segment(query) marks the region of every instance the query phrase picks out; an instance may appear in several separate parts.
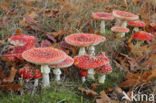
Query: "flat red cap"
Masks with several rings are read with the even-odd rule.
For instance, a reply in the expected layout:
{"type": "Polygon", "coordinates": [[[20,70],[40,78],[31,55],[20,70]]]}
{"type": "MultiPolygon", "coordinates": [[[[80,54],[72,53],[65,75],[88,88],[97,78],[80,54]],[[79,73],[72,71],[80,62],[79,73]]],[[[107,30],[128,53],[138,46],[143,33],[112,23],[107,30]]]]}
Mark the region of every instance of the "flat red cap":
{"type": "Polygon", "coordinates": [[[140,17],[132,13],[124,11],[116,10],[114,10],[113,13],[114,17],[124,20],[130,21],[132,20],[136,20],[140,17]]]}
{"type": "Polygon", "coordinates": [[[61,62],[66,59],[67,55],[61,50],[56,49],[54,48],[48,47],[46,48],[34,48],[26,51],[22,53],[22,56],[26,61],[37,64],[41,64],[41,65],[45,64],[49,65],[47,64],[56,64],[61,62]]]}
{"type": "Polygon", "coordinates": [[[94,69],[101,66],[109,63],[109,59],[106,57],[104,52],[102,52],[101,55],[97,56],[93,56],[85,55],[76,56],[74,59],[74,65],[82,69],[94,69]]]}
{"type": "Polygon", "coordinates": [[[82,47],[86,47],[91,45],[95,45],[103,41],[105,41],[105,38],[101,36],[96,35],[96,34],[82,33],[75,33],[77,34],[72,34],[66,37],[65,36],[65,41],[69,44],[75,46],[82,47]]]}
{"type": "Polygon", "coordinates": [[[129,29],[124,27],[113,27],[110,29],[114,32],[125,33],[129,32],[129,29]]]}
{"type": "Polygon", "coordinates": [[[92,16],[94,19],[99,19],[108,21],[106,20],[113,20],[114,18],[113,14],[112,13],[102,12],[95,12],[97,13],[93,13],[92,16]]]}
{"type": "Polygon", "coordinates": [[[135,38],[141,40],[152,40],[152,35],[149,33],[142,31],[138,32],[137,31],[134,35],[133,33],[133,38],[135,38]]]}
{"type": "Polygon", "coordinates": [[[12,36],[9,38],[9,42],[14,45],[17,46],[23,46],[28,43],[31,44],[33,44],[35,41],[35,37],[34,36],[24,35],[14,35],[16,36],[12,36]]]}
{"type": "Polygon", "coordinates": [[[50,65],[52,67],[57,68],[55,67],[61,68],[65,68],[70,66],[74,63],[74,59],[69,56],[67,56],[67,58],[65,60],[58,64],[50,65]]]}
{"type": "Polygon", "coordinates": [[[135,21],[130,21],[129,20],[128,25],[135,27],[145,27],[145,23],[142,21],[137,20],[135,21]]]}
{"type": "Polygon", "coordinates": [[[42,74],[39,69],[35,69],[35,71],[33,73],[33,77],[34,79],[38,79],[42,77],[42,74]]]}
{"type": "Polygon", "coordinates": [[[112,68],[110,64],[106,64],[108,65],[105,65],[101,67],[96,69],[96,73],[97,72],[101,74],[108,74],[112,72],[112,68]]]}

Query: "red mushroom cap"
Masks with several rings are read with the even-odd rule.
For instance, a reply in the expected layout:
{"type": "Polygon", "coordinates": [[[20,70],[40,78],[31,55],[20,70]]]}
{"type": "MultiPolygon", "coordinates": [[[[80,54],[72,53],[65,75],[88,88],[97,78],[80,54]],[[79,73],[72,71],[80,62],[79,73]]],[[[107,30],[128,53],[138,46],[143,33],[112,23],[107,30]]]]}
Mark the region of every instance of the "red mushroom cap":
{"type": "Polygon", "coordinates": [[[66,37],[65,36],[65,40],[68,44],[80,47],[86,47],[92,45],[97,44],[105,40],[105,38],[101,36],[99,36],[95,34],[81,33],[75,33],[77,34],[72,34],[66,37]]]}
{"type": "Polygon", "coordinates": [[[49,66],[54,67],[57,68],[55,67],[61,68],[65,68],[70,66],[74,63],[74,59],[69,56],[67,56],[67,58],[65,60],[58,64],[51,65],[49,66]]]}
{"type": "Polygon", "coordinates": [[[47,47],[45,48],[34,48],[26,51],[22,53],[22,56],[26,61],[37,64],[42,64],[40,65],[44,64],[48,64],[46,65],[51,64],[56,64],[61,62],[66,59],[67,55],[62,50],[54,49],[56,48],[47,47]]]}
{"type": "Polygon", "coordinates": [[[107,20],[113,20],[114,18],[113,14],[112,13],[102,12],[95,12],[97,13],[93,13],[92,16],[94,19],[98,19],[107,20]]]}
{"type": "Polygon", "coordinates": [[[28,43],[31,44],[33,44],[35,41],[35,37],[34,36],[24,35],[16,35],[11,37],[10,36],[9,41],[10,43],[16,46],[23,46],[28,43]]]}
{"type": "Polygon", "coordinates": [[[110,29],[114,32],[125,33],[129,32],[129,29],[124,27],[113,27],[110,29]]]}
{"type": "Polygon", "coordinates": [[[117,18],[124,20],[128,20],[128,21],[132,20],[136,20],[140,17],[139,16],[129,12],[117,10],[114,10],[113,13],[113,15],[117,18]]]}
{"type": "Polygon", "coordinates": [[[152,40],[152,35],[149,33],[142,31],[138,32],[137,31],[134,35],[133,33],[133,38],[135,38],[141,40],[152,40]]]}
{"type": "Polygon", "coordinates": [[[42,75],[39,69],[35,69],[34,73],[33,74],[33,78],[36,79],[43,77],[42,76],[42,75]]]}
{"type": "Polygon", "coordinates": [[[23,79],[31,79],[32,77],[32,71],[29,69],[27,69],[23,68],[19,70],[19,74],[22,78],[23,76],[23,79]]]}
{"type": "Polygon", "coordinates": [[[101,74],[108,74],[112,72],[112,68],[110,64],[106,64],[108,65],[105,65],[101,67],[96,69],[96,73],[97,72],[101,74]]]}
{"type": "Polygon", "coordinates": [[[3,54],[3,57],[7,57],[9,59],[7,60],[13,61],[17,59],[18,58],[19,59],[23,59],[22,54],[24,51],[34,48],[34,45],[32,44],[28,45],[30,44],[27,44],[23,46],[17,46],[13,47],[11,51],[7,51],[7,52],[3,54]]]}
{"type": "Polygon", "coordinates": [[[132,21],[128,22],[128,25],[135,27],[145,27],[145,23],[143,21],[135,20],[137,21],[132,21]]]}
{"type": "Polygon", "coordinates": [[[79,72],[81,77],[85,76],[86,77],[88,73],[87,72],[86,70],[80,70],[80,72],[79,72]]]}
{"type": "Polygon", "coordinates": [[[97,56],[93,56],[85,55],[76,56],[74,59],[74,65],[82,69],[94,69],[101,66],[109,63],[109,59],[106,57],[104,52],[102,52],[101,55],[97,56]]]}

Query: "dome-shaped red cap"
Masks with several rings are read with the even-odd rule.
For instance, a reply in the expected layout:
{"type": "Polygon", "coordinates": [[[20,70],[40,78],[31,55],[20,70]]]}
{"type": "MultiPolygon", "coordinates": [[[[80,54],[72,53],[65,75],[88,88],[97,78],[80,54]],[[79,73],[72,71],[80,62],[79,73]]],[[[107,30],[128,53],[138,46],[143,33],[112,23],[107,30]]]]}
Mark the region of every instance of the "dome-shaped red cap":
{"type": "Polygon", "coordinates": [[[72,34],[66,37],[65,36],[65,41],[69,44],[75,46],[82,47],[86,47],[91,45],[95,45],[105,40],[105,38],[101,36],[96,35],[96,34],[82,33],[75,33],[77,34],[72,34]]]}
{"type": "Polygon", "coordinates": [[[39,69],[35,69],[33,73],[33,78],[36,79],[43,77],[42,76],[42,75],[39,69]]]}
{"type": "Polygon", "coordinates": [[[102,12],[95,12],[97,13],[93,13],[92,16],[94,19],[98,19],[107,20],[113,20],[114,18],[113,14],[112,13],[102,12]]]}
{"type": "Polygon", "coordinates": [[[97,72],[101,74],[108,74],[112,72],[112,68],[110,64],[106,64],[108,65],[104,65],[101,67],[96,69],[96,73],[97,72]]]}
{"type": "Polygon", "coordinates": [[[69,56],[67,56],[67,58],[65,60],[58,64],[50,65],[52,67],[57,68],[55,67],[61,68],[65,68],[70,66],[74,63],[74,59],[69,56]]]}
{"type": "Polygon", "coordinates": [[[113,27],[110,29],[114,32],[125,33],[129,32],[129,29],[124,27],[119,27],[115,26],[117,27],[113,27]]]}
{"type": "Polygon", "coordinates": [[[131,20],[136,20],[140,17],[139,16],[129,12],[117,10],[114,10],[113,13],[114,17],[124,20],[130,21],[131,20]]]}
{"type": "Polygon", "coordinates": [[[9,38],[9,42],[14,45],[17,46],[23,46],[28,43],[31,44],[33,44],[35,41],[35,37],[34,36],[24,35],[14,35],[16,36],[12,36],[9,38]]]}
{"type": "Polygon", "coordinates": [[[152,40],[152,35],[149,33],[142,31],[138,32],[137,31],[134,35],[133,33],[133,38],[135,38],[141,40],[152,40]]]}
{"type": "Polygon", "coordinates": [[[26,51],[22,53],[22,56],[26,61],[37,64],[42,64],[40,65],[45,64],[49,64],[47,65],[52,64],[56,64],[61,62],[65,60],[67,57],[66,53],[61,50],[55,49],[56,48],[47,47],[45,48],[34,48],[26,51]]]}
{"type": "Polygon", "coordinates": [[[81,77],[85,76],[86,77],[88,73],[87,72],[86,70],[80,70],[79,74],[80,74],[81,77]]]}
{"type": "Polygon", "coordinates": [[[23,79],[31,79],[32,77],[32,71],[29,69],[27,69],[23,68],[19,70],[19,74],[22,78],[23,76],[23,79]]]}
{"type": "Polygon", "coordinates": [[[101,66],[109,63],[109,59],[106,57],[104,52],[102,53],[100,54],[102,55],[96,56],[84,55],[76,56],[74,59],[74,65],[82,69],[94,69],[101,66]]]}
{"type": "Polygon", "coordinates": [[[135,27],[145,27],[145,23],[143,21],[137,20],[135,21],[130,21],[129,20],[128,25],[135,27]]]}

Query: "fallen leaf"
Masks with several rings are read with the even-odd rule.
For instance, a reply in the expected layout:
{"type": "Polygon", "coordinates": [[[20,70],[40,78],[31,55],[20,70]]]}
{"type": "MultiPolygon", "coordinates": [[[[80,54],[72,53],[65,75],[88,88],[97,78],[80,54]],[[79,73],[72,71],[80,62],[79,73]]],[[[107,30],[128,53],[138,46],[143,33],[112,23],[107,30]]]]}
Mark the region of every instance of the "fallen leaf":
{"type": "Polygon", "coordinates": [[[5,11],[8,12],[10,11],[9,6],[7,3],[0,3],[0,7],[5,11]]]}
{"type": "Polygon", "coordinates": [[[96,99],[96,103],[119,103],[119,102],[111,99],[106,95],[105,91],[101,91],[100,94],[100,99],[96,99]]]}
{"type": "Polygon", "coordinates": [[[92,90],[94,90],[101,84],[94,83],[92,85],[91,83],[92,90]]]}
{"type": "Polygon", "coordinates": [[[81,87],[78,87],[78,90],[82,91],[80,92],[85,92],[87,96],[91,96],[96,97],[94,96],[98,95],[98,93],[90,89],[86,89],[81,87]]]}
{"type": "Polygon", "coordinates": [[[10,73],[9,77],[4,78],[3,81],[4,82],[13,82],[17,71],[15,68],[16,67],[12,67],[10,71],[10,73]]]}

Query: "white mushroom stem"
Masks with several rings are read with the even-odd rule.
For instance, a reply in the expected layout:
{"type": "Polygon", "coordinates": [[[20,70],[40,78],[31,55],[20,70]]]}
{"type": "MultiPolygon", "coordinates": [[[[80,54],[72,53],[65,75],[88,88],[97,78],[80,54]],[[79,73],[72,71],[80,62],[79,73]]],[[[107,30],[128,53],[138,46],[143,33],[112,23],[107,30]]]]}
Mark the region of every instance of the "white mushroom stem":
{"type": "Polygon", "coordinates": [[[88,72],[87,78],[90,79],[95,80],[94,73],[95,75],[94,69],[89,69],[88,72]]]}
{"type": "Polygon", "coordinates": [[[60,80],[60,76],[62,73],[60,69],[61,68],[55,68],[54,70],[53,68],[53,72],[55,75],[55,80],[58,81],[60,80]]]}
{"type": "Polygon", "coordinates": [[[105,74],[104,74],[98,77],[99,84],[100,83],[104,83],[106,78],[105,74]]]}
{"type": "Polygon", "coordinates": [[[86,77],[84,76],[81,77],[82,82],[83,84],[86,80],[86,77]]]}
{"type": "Polygon", "coordinates": [[[125,37],[125,33],[120,33],[120,37],[125,37]]]}
{"type": "Polygon", "coordinates": [[[81,47],[79,51],[79,54],[77,55],[85,55],[86,53],[85,47],[81,47]]]}
{"type": "Polygon", "coordinates": [[[38,85],[38,83],[39,79],[35,79],[34,83],[34,87],[37,87],[38,85]]]}
{"type": "Polygon", "coordinates": [[[123,21],[122,25],[120,26],[126,28],[127,26],[127,21],[123,21]]]}
{"type": "Polygon", "coordinates": [[[50,82],[49,77],[50,69],[48,65],[41,65],[41,69],[42,77],[43,87],[47,87],[50,86],[50,82]]]}
{"type": "Polygon", "coordinates": [[[100,32],[101,34],[105,34],[105,21],[103,21],[105,20],[101,21],[100,28],[100,32]]]}
{"type": "Polygon", "coordinates": [[[133,31],[134,30],[136,32],[140,31],[139,30],[139,28],[138,27],[134,27],[133,31]]]}
{"type": "Polygon", "coordinates": [[[89,52],[90,55],[95,56],[95,46],[91,45],[93,46],[91,46],[88,48],[89,52]]]}

